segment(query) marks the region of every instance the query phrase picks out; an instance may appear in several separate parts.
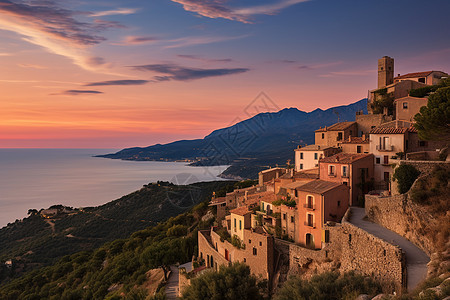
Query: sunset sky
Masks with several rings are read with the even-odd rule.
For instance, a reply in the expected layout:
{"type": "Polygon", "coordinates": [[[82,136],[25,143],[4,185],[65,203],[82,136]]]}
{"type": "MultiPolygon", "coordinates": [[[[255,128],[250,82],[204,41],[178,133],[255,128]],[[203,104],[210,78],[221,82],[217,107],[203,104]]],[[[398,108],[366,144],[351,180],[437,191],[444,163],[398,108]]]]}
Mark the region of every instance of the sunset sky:
{"type": "Polygon", "coordinates": [[[433,70],[450,71],[450,1],[446,0],[352,0],[108,0],[58,0],[0,0],[0,148],[119,148],[164,143],[180,139],[202,138],[208,133],[245,117],[244,110],[261,91],[265,92],[279,108],[294,107],[306,111],[351,103],[366,97],[368,90],[376,87],[377,59],[385,55],[395,58],[395,74],[433,70]]]}

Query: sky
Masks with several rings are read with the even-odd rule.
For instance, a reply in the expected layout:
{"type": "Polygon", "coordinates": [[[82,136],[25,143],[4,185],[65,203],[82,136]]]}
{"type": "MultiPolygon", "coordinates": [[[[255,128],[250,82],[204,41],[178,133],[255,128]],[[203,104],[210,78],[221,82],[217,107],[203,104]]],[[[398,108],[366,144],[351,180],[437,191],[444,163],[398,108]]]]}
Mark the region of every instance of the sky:
{"type": "Polygon", "coordinates": [[[385,55],[395,58],[395,74],[433,70],[450,71],[450,1],[446,0],[240,0],[58,0],[0,0],[0,148],[120,148],[165,143],[181,139],[201,138],[215,129],[222,128],[260,112],[292,107],[305,111],[349,104],[366,97],[368,90],[376,87],[377,59],[385,55]],[[261,105],[260,95],[264,95],[264,103],[271,102],[269,106],[261,105]]]}

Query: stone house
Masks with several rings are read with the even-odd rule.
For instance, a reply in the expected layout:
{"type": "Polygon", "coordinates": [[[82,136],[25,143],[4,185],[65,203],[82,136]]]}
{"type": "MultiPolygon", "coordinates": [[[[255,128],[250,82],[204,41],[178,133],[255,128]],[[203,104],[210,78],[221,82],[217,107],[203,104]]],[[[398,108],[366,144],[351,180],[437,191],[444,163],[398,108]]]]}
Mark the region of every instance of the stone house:
{"type": "Polygon", "coordinates": [[[368,135],[363,134],[363,136],[359,137],[354,137],[350,136],[347,140],[342,141],[339,145],[342,150],[343,153],[369,153],[370,150],[369,143],[368,135]]]}
{"type": "Polygon", "coordinates": [[[241,241],[244,240],[244,229],[250,229],[252,224],[251,223],[251,216],[252,212],[250,211],[249,210],[247,206],[243,206],[232,210],[230,211],[231,221],[230,235],[233,236],[237,236],[241,241]]]}
{"type": "Polygon", "coordinates": [[[321,128],[315,131],[315,145],[333,147],[337,147],[340,142],[349,138],[349,136],[358,136],[358,127],[356,122],[340,122],[328,127],[321,128]]]}
{"type": "Polygon", "coordinates": [[[213,227],[211,230],[203,230],[198,232],[198,239],[199,255],[201,259],[205,260],[206,266],[217,270],[220,265],[228,265],[234,262],[239,262],[247,264],[250,268],[251,273],[262,279],[272,280],[274,268],[274,240],[272,236],[266,233],[259,228],[253,229],[244,229],[242,243],[240,248],[232,245],[229,241],[222,239],[216,231],[218,229],[213,227]]]}
{"type": "Polygon", "coordinates": [[[318,162],[320,158],[327,157],[339,152],[341,151],[337,148],[320,145],[310,145],[302,147],[300,145],[295,151],[295,171],[307,170],[309,169],[318,168],[318,162]]]}
{"type": "Polygon", "coordinates": [[[395,112],[395,120],[401,120],[413,122],[414,120],[414,116],[419,113],[422,106],[426,106],[428,102],[428,98],[420,98],[408,96],[394,100],[395,112]]]}
{"type": "Polygon", "coordinates": [[[358,202],[358,198],[369,192],[370,182],[374,181],[374,155],[369,153],[369,154],[341,153],[320,160],[319,168],[320,172],[320,179],[323,180],[334,182],[346,185],[349,187],[350,195],[350,205],[356,205],[358,202]]]}
{"type": "Polygon", "coordinates": [[[410,73],[402,75],[398,74],[398,76],[394,78],[394,83],[397,83],[405,81],[413,81],[421,83],[428,85],[434,85],[438,84],[441,80],[443,78],[448,77],[448,74],[444,72],[440,71],[426,71],[422,72],[410,73]]]}
{"type": "Polygon", "coordinates": [[[258,182],[260,186],[263,186],[265,183],[273,181],[273,180],[278,178],[284,174],[287,173],[287,169],[285,168],[275,167],[277,168],[270,168],[266,170],[260,171],[258,174],[258,182]]]}
{"type": "Polygon", "coordinates": [[[306,247],[314,249],[321,249],[324,235],[323,228],[327,221],[339,222],[341,220],[349,206],[349,190],[348,186],[335,182],[320,180],[315,180],[297,188],[298,198],[297,210],[298,218],[298,230],[296,242],[306,247]]]}

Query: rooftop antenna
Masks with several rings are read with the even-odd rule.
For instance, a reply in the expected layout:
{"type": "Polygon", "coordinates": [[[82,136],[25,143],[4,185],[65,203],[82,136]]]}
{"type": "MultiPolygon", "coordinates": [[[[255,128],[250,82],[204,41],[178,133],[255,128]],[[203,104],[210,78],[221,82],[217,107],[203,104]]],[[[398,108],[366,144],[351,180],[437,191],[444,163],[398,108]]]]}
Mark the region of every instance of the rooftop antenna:
{"type": "Polygon", "coordinates": [[[332,111],[337,115],[338,121],[339,124],[340,120],[339,112],[335,110],[332,111]]]}

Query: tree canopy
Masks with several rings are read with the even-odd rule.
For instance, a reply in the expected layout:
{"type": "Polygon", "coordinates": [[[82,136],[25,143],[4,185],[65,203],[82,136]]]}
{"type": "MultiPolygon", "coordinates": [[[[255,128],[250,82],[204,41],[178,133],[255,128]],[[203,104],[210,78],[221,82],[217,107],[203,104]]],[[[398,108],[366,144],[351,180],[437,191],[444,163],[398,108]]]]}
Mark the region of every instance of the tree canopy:
{"type": "Polygon", "coordinates": [[[424,140],[450,141],[450,80],[448,79],[442,83],[443,87],[437,89],[434,93],[429,96],[427,106],[422,107],[419,112],[415,117],[415,127],[418,131],[419,137],[424,140]]]}
{"type": "Polygon", "coordinates": [[[256,277],[250,274],[250,269],[246,264],[235,263],[228,267],[221,266],[218,272],[210,271],[192,280],[190,286],[185,291],[182,298],[190,300],[205,299],[209,299],[213,300],[218,299],[230,300],[239,299],[263,299],[258,289],[256,277]]]}
{"type": "Polygon", "coordinates": [[[381,288],[379,284],[375,282],[370,278],[358,275],[353,272],[346,273],[340,276],[338,272],[328,272],[322,274],[313,276],[309,281],[303,280],[298,277],[292,277],[287,281],[283,285],[274,296],[273,300],[303,300],[307,299],[322,300],[354,299],[360,294],[367,294],[373,296],[381,292],[381,288]]]}

